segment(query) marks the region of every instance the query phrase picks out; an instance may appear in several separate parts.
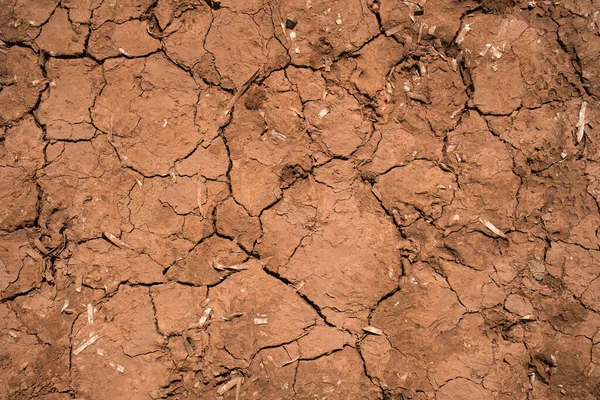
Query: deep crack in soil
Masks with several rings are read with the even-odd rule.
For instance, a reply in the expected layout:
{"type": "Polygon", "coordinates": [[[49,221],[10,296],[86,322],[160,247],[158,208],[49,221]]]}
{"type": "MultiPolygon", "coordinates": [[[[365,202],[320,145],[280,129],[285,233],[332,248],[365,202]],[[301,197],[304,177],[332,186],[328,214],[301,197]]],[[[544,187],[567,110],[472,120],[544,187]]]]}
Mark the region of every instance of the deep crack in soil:
{"type": "Polygon", "coordinates": [[[599,399],[600,395],[600,0],[343,0],[0,0],[0,399],[82,399],[465,399],[599,399]]]}

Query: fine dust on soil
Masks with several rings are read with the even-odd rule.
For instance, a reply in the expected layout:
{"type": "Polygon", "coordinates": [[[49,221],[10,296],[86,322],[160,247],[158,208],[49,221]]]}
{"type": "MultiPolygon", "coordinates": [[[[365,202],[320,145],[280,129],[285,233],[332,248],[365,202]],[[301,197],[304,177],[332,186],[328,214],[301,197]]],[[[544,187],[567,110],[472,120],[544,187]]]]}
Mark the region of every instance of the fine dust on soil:
{"type": "Polygon", "coordinates": [[[0,399],[169,399],[600,399],[600,0],[342,0],[0,0],[0,399]]]}

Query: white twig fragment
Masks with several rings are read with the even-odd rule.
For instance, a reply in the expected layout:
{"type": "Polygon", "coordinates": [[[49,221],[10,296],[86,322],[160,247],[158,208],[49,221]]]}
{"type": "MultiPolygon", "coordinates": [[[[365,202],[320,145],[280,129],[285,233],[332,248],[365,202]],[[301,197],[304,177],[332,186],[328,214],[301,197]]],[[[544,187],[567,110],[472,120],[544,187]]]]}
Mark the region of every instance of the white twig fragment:
{"type": "Polygon", "coordinates": [[[461,44],[464,40],[466,35],[471,29],[471,28],[470,24],[465,24],[465,25],[461,30],[456,39],[456,44],[461,44]]]}
{"type": "Polygon", "coordinates": [[[76,357],[78,355],[89,346],[95,343],[100,337],[99,335],[94,335],[85,341],[78,347],[73,351],[73,353],[76,357]]]}
{"type": "Polygon", "coordinates": [[[222,385],[217,391],[218,395],[222,395],[224,394],[235,387],[239,385],[243,382],[243,378],[241,376],[237,376],[233,378],[228,382],[222,385]]]}
{"type": "Polygon", "coordinates": [[[328,113],[330,111],[326,108],[325,108],[321,110],[318,115],[320,119],[324,118],[328,113]]]}
{"type": "Polygon", "coordinates": [[[17,333],[15,332],[17,331],[11,330],[8,333],[12,338],[17,339],[18,337],[17,333]]]}
{"type": "Polygon", "coordinates": [[[69,299],[64,299],[63,305],[60,312],[62,313],[68,308],[70,301],[69,299]]]}
{"type": "Polygon", "coordinates": [[[580,108],[578,121],[576,125],[577,129],[577,143],[581,142],[584,136],[585,132],[584,130],[585,128],[586,120],[585,122],[586,117],[586,113],[588,104],[586,101],[583,101],[580,108]]]}
{"type": "Polygon", "coordinates": [[[288,365],[293,363],[299,360],[300,357],[299,356],[295,358],[287,361],[283,363],[280,367],[281,368],[288,365]]]}
{"type": "Polygon", "coordinates": [[[389,37],[403,30],[404,27],[402,25],[398,25],[396,26],[391,28],[385,31],[385,35],[389,37]]]}
{"type": "Polygon", "coordinates": [[[457,72],[458,68],[458,64],[456,59],[452,58],[450,62],[453,72],[457,72]]]}
{"type": "Polygon", "coordinates": [[[125,49],[121,48],[118,49],[120,53],[126,56],[129,56],[129,54],[125,49]]]}
{"type": "Polygon", "coordinates": [[[108,232],[103,232],[103,234],[108,241],[109,241],[116,246],[120,248],[125,248],[132,249],[132,247],[114,235],[108,232]]]}
{"type": "Polygon", "coordinates": [[[484,50],[479,53],[480,56],[485,56],[490,48],[492,47],[492,44],[488,43],[485,46],[484,50]]]}
{"type": "Polygon", "coordinates": [[[78,274],[75,279],[75,291],[79,293],[80,293],[82,289],[83,279],[83,278],[82,274],[78,274]]]}
{"type": "Polygon", "coordinates": [[[208,319],[212,310],[213,309],[209,307],[204,310],[203,314],[199,320],[198,324],[198,328],[200,328],[204,326],[208,319]]]}
{"type": "Polygon", "coordinates": [[[236,265],[226,266],[222,267],[227,270],[238,271],[247,270],[249,269],[246,265],[242,264],[238,264],[236,265]]]}
{"type": "Polygon", "coordinates": [[[507,238],[505,234],[501,231],[494,225],[490,222],[481,218],[479,218],[479,221],[484,225],[492,232],[497,235],[503,238],[507,238]]]}
{"type": "Polygon", "coordinates": [[[110,361],[109,364],[112,367],[116,368],[116,370],[120,373],[124,373],[125,369],[124,366],[123,366],[112,361],[110,361]]]}
{"type": "Polygon", "coordinates": [[[221,317],[221,320],[227,322],[233,320],[233,319],[241,317],[245,315],[244,313],[238,312],[236,313],[234,313],[228,316],[225,316],[221,317]]]}
{"type": "Polygon", "coordinates": [[[259,325],[268,324],[268,318],[254,318],[253,321],[255,325],[259,325]]]}
{"type": "Polygon", "coordinates": [[[93,309],[93,305],[90,303],[88,303],[87,306],[87,316],[88,324],[91,325],[94,323],[93,309]]]}
{"type": "Polygon", "coordinates": [[[225,270],[225,266],[219,263],[213,262],[213,268],[217,270],[218,271],[223,271],[225,270]]]}
{"type": "Polygon", "coordinates": [[[274,129],[272,129],[270,133],[272,135],[281,139],[287,139],[287,136],[279,132],[274,129]]]}
{"type": "Polygon", "coordinates": [[[384,334],[384,333],[381,329],[371,326],[367,326],[363,328],[363,331],[380,336],[384,334]]]}
{"type": "Polygon", "coordinates": [[[337,14],[336,24],[338,25],[342,25],[342,19],[340,13],[337,14]]]}

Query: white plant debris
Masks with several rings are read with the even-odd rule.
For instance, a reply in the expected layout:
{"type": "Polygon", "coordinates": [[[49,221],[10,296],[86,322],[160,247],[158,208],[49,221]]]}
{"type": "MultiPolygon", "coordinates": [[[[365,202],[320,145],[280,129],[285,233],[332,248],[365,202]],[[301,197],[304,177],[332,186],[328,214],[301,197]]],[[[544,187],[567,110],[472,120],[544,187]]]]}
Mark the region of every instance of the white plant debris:
{"type": "Polygon", "coordinates": [[[461,30],[458,35],[455,41],[456,44],[461,44],[464,40],[466,36],[466,35],[471,29],[471,25],[469,24],[465,24],[465,25],[461,30]]]}
{"type": "Polygon", "coordinates": [[[114,235],[108,232],[103,232],[104,237],[109,241],[116,246],[120,248],[123,248],[132,249],[132,247],[114,235]]]}
{"type": "Polygon", "coordinates": [[[380,336],[384,334],[384,333],[381,329],[371,326],[367,326],[363,328],[363,331],[380,336]]]}
{"type": "Polygon", "coordinates": [[[198,324],[198,328],[200,328],[204,326],[208,319],[212,311],[212,308],[208,307],[204,310],[203,314],[199,320],[198,324]]]}
{"type": "Polygon", "coordinates": [[[70,303],[70,301],[67,297],[66,299],[64,299],[63,305],[60,312],[63,313],[68,307],[70,303]]]}
{"type": "Polygon", "coordinates": [[[75,278],[75,290],[77,293],[81,293],[83,281],[83,277],[82,274],[78,274],[75,278]]]}
{"type": "Polygon", "coordinates": [[[88,303],[87,306],[87,320],[89,325],[93,325],[94,323],[94,314],[93,305],[90,303],[88,303]]]}
{"type": "Polygon", "coordinates": [[[255,325],[263,325],[268,324],[268,318],[264,317],[256,317],[258,318],[254,318],[253,321],[255,325]]]}
{"type": "Polygon", "coordinates": [[[482,218],[479,218],[479,221],[484,225],[492,232],[498,236],[502,237],[503,238],[507,238],[507,236],[500,230],[494,225],[490,222],[482,218]]]}
{"type": "Polygon", "coordinates": [[[236,376],[226,383],[221,386],[217,390],[217,394],[222,395],[226,393],[230,390],[237,386],[237,387],[241,386],[241,384],[243,381],[243,377],[239,376],[236,376]]]}
{"type": "Polygon", "coordinates": [[[579,117],[578,121],[576,125],[577,131],[577,143],[581,142],[583,139],[585,133],[586,115],[588,104],[586,101],[583,101],[580,108],[579,113],[579,117]]]}
{"type": "Polygon", "coordinates": [[[73,350],[73,355],[77,356],[78,355],[84,350],[88,347],[96,342],[100,339],[100,335],[93,335],[88,339],[81,343],[77,348],[73,350]]]}

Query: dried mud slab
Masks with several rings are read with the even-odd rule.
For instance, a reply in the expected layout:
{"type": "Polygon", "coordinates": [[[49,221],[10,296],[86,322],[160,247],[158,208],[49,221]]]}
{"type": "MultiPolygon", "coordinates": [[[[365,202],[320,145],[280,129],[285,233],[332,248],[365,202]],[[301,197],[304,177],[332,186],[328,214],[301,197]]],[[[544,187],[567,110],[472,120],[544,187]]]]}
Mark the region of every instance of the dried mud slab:
{"type": "Polygon", "coordinates": [[[338,2],[334,3],[319,1],[312,1],[308,4],[302,0],[286,0],[272,4],[274,30],[281,43],[287,48],[290,55],[292,64],[297,65],[309,66],[316,69],[324,67],[342,54],[351,52],[361,47],[379,32],[376,16],[369,9],[367,4],[362,0],[355,0],[343,4],[338,2]],[[283,29],[280,25],[284,23],[288,17],[298,22],[295,27],[288,29],[283,29]]]}
{"type": "Polygon", "coordinates": [[[216,211],[216,225],[217,231],[221,234],[232,238],[243,248],[248,251],[252,249],[262,232],[259,218],[250,216],[243,206],[237,203],[231,197],[219,205],[216,211]]]}
{"type": "Polygon", "coordinates": [[[372,41],[366,44],[358,53],[359,56],[356,61],[356,68],[352,76],[352,82],[355,84],[358,91],[368,96],[373,97],[384,88],[384,83],[382,78],[388,73],[390,69],[400,61],[405,52],[405,47],[399,43],[392,39],[384,36],[378,36],[372,41]]]}
{"type": "MultiPolygon", "coordinates": [[[[503,342],[501,346],[494,345],[486,332],[484,320],[479,315],[463,314],[465,310],[444,279],[425,264],[415,264],[401,283],[401,290],[383,302],[373,314],[371,324],[382,329],[386,336],[369,336],[363,340],[360,347],[369,375],[375,377],[387,392],[411,398],[416,396],[419,391],[432,395],[437,390],[437,396],[446,395],[445,388],[452,383],[464,379],[471,383],[475,392],[489,393],[479,382],[484,379],[502,387],[503,391],[511,390],[513,396],[524,396],[527,390],[525,373],[528,359],[525,347],[503,342]],[[509,368],[497,358],[501,352],[510,353],[513,366],[509,368]],[[512,382],[503,381],[505,373],[511,373],[512,382]]],[[[466,391],[454,394],[449,398],[465,398],[466,391]]]]}
{"type": "MultiPolygon", "coordinates": [[[[250,103],[235,113],[224,133],[228,145],[231,162],[230,180],[234,199],[246,209],[251,216],[258,216],[264,208],[272,204],[281,196],[282,187],[288,186],[296,178],[293,173],[291,182],[285,182],[282,177],[286,171],[296,171],[296,175],[301,176],[313,166],[310,155],[315,147],[309,135],[303,128],[305,124],[299,113],[302,109],[302,104],[297,94],[293,92],[264,92],[266,98],[256,105],[250,103]],[[251,179],[257,183],[252,185],[246,183],[251,179]]],[[[258,95],[250,91],[245,99],[252,99],[258,95]]]]}
{"type": "Polygon", "coordinates": [[[476,226],[479,231],[490,232],[480,220],[491,222],[496,228],[506,231],[512,227],[512,217],[517,205],[516,196],[520,186],[520,178],[513,173],[513,160],[505,144],[490,132],[484,120],[476,114],[471,113],[468,117],[463,118],[457,129],[448,134],[448,144],[446,150],[448,164],[458,176],[458,184],[460,189],[455,191],[455,198],[450,206],[444,208],[444,215],[440,220],[440,225],[456,230],[465,225],[476,226]]]}
{"type": "MultiPolygon", "coordinates": [[[[188,10],[183,13],[170,24],[174,27],[174,32],[163,39],[165,49],[170,58],[180,64],[190,68],[203,61],[207,51],[203,47],[206,40],[206,36],[210,29],[213,21],[213,15],[210,9],[204,2],[198,4],[192,9],[188,10]]],[[[167,19],[167,17],[159,18],[159,22],[167,19]]],[[[158,7],[159,7],[166,2],[160,1],[158,7]]],[[[184,5],[179,5],[183,11],[184,5]]],[[[166,31],[171,31],[167,27],[166,31]]]]}
{"type": "Polygon", "coordinates": [[[159,395],[161,388],[169,385],[171,362],[158,350],[164,339],[156,331],[154,312],[148,289],[143,287],[131,288],[125,286],[105,304],[100,307],[89,306],[92,310],[81,315],[74,323],[72,366],[73,383],[79,393],[96,398],[110,398],[115,394],[139,399],[159,395]],[[105,387],[114,387],[109,394],[105,391],[105,387]],[[120,343],[126,337],[127,344],[120,343]],[[131,309],[135,309],[135,313],[129,314],[131,309]]]}
{"type": "Polygon", "coordinates": [[[36,112],[39,121],[46,126],[46,139],[69,140],[75,140],[90,139],[95,136],[96,130],[92,123],[89,110],[93,105],[102,87],[104,80],[101,67],[90,59],[52,59],[46,66],[47,73],[52,82],[50,89],[43,94],[41,103],[36,112]]]}
{"type": "Polygon", "coordinates": [[[93,28],[97,28],[107,21],[111,21],[115,23],[122,23],[132,19],[138,18],[154,3],[150,0],[116,0],[112,2],[102,2],[98,4],[94,2],[88,3],[89,0],[79,0],[78,3],[83,3],[83,7],[87,6],[87,8],[93,10],[93,16],[91,20],[93,28]]]}
{"type": "Polygon", "coordinates": [[[40,284],[42,277],[42,257],[29,243],[29,238],[26,231],[22,230],[16,232],[0,236],[0,298],[5,299],[20,293],[25,293],[40,284]]]}
{"type": "Polygon", "coordinates": [[[119,59],[106,61],[103,65],[104,75],[106,82],[91,111],[93,122],[96,127],[111,136],[117,150],[125,165],[129,165],[144,174],[166,174],[177,160],[186,156],[195,148],[202,138],[198,128],[194,123],[194,109],[198,100],[197,85],[189,75],[169,62],[164,56],[154,55],[146,59],[128,60],[119,59]]]}
{"type": "Polygon", "coordinates": [[[287,191],[282,201],[262,214],[263,235],[257,249],[268,260],[267,267],[295,285],[299,291],[319,307],[329,321],[339,327],[361,330],[360,322],[365,320],[369,308],[378,303],[379,299],[396,288],[400,271],[399,258],[395,248],[397,233],[392,223],[381,210],[372,194],[364,185],[358,184],[347,189],[337,191],[323,184],[309,180],[299,182],[287,191]],[[343,210],[343,214],[338,214],[337,210],[343,210]]]}
{"type": "Polygon", "coordinates": [[[451,203],[454,197],[454,192],[457,186],[455,176],[451,173],[442,170],[432,162],[416,160],[406,166],[394,168],[385,174],[379,177],[374,187],[374,191],[381,200],[385,208],[391,212],[398,224],[403,220],[413,221],[421,215],[429,220],[441,217],[443,207],[451,203]]]}
{"type": "Polygon", "coordinates": [[[36,38],[40,32],[40,28],[50,17],[60,1],[54,0],[10,0],[3,2],[0,8],[0,39],[7,42],[17,42],[21,41],[28,42],[36,38]]]}
{"type": "Polygon", "coordinates": [[[0,91],[0,124],[4,125],[20,118],[32,109],[36,104],[39,97],[39,93],[43,88],[41,82],[43,78],[42,71],[37,62],[37,56],[32,50],[16,46],[12,46],[0,53],[0,83],[2,86],[2,91],[0,91]]]}
{"type": "Polygon", "coordinates": [[[34,182],[26,171],[17,166],[0,166],[0,200],[2,204],[0,207],[0,230],[11,231],[19,227],[29,225],[33,223],[37,216],[38,190],[34,182]]]}
{"type": "Polygon", "coordinates": [[[311,132],[311,137],[322,143],[327,150],[334,156],[347,157],[351,155],[368,137],[371,131],[371,124],[362,117],[359,103],[355,98],[341,91],[339,95],[329,96],[325,100],[310,102],[304,105],[304,110],[305,116],[310,125],[309,132],[311,132]]]}
{"type": "Polygon", "coordinates": [[[54,13],[48,22],[42,28],[40,35],[36,38],[35,42],[40,48],[53,56],[76,55],[84,52],[89,31],[89,26],[78,24],[72,24],[69,18],[68,12],[64,9],[59,8],[54,13]]]}
{"type": "Polygon", "coordinates": [[[378,389],[367,377],[361,365],[360,357],[355,349],[345,348],[344,350],[334,353],[330,356],[308,361],[299,362],[294,388],[296,395],[300,397],[311,398],[325,396],[332,399],[341,399],[358,397],[371,399],[378,397],[378,389]],[[314,375],[322,377],[319,382],[315,382],[314,375]]]}
{"type": "Polygon", "coordinates": [[[213,372],[217,373],[222,370],[221,363],[234,363],[247,367],[250,361],[259,350],[269,347],[275,347],[297,339],[302,336],[306,329],[315,324],[319,318],[318,314],[290,287],[264,272],[260,262],[254,260],[245,264],[243,270],[232,275],[221,284],[209,289],[208,297],[211,299],[207,306],[212,308],[212,322],[208,328],[209,340],[207,351],[203,359],[203,373],[208,377],[213,372]]]}
{"type": "Polygon", "coordinates": [[[48,163],[40,173],[38,181],[43,191],[44,200],[40,216],[41,223],[45,226],[57,229],[67,226],[74,239],[81,240],[101,237],[103,232],[111,232],[117,235],[126,228],[129,215],[127,204],[129,203],[128,194],[135,184],[134,176],[123,169],[112,147],[104,137],[99,137],[88,142],[59,142],[46,148],[48,163]]]}
{"type": "Polygon", "coordinates": [[[5,166],[19,167],[25,171],[31,176],[34,176],[37,170],[43,166],[44,162],[44,148],[45,144],[43,131],[32,117],[27,117],[22,119],[17,123],[6,129],[0,137],[2,139],[0,142],[0,165],[5,166]]]}
{"type": "Polygon", "coordinates": [[[3,378],[0,387],[0,395],[4,398],[35,398],[49,389],[65,391],[69,389],[69,347],[65,345],[61,346],[44,344],[36,335],[35,331],[31,331],[19,318],[18,314],[5,304],[0,304],[0,311],[1,321],[0,326],[0,341],[2,348],[0,355],[3,361],[1,367],[3,378]]]}
{"type": "Polygon", "coordinates": [[[76,279],[80,278],[83,285],[97,289],[102,289],[109,293],[118,289],[120,285],[127,283],[134,284],[151,284],[163,281],[162,267],[145,254],[140,254],[127,247],[119,248],[105,239],[96,239],[72,248],[67,248],[70,254],[66,264],[66,273],[76,279]]]}
{"type": "Polygon", "coordinates": [[[569,163],[563,163],[555,165],[537,176],[532,176],[524,182],[523,187],[519,193],[519,206],[516,213],[519,219],[519,227],[528,227],[539,223],[542,234],[552,239],[578,245],[594,250],[598,250],[598,238],[596,232],[598,227],[599,215],[596,201],[586,190],[587,184],[582,175],[577,172],[577,166],[569,163]]]}
{"type": "Polygon", "coordinates": [[[213,236],[203,241],[191,250],[182,260],[178,260],[168,271],[166,275],[169,280],[196,285],[215,285],[232,272],[226,268],[234,267],[244,262],[247,258],[247,254],[240,249],[235,243],[217,236],[213,236]]]}
{"type": "Polygon", "coordinates": [[[217,202],[225,199],[229,193],[226,183],[206,181],[202,178],[176,177],[175,180],[170,177],[144,179],[142,185],[135,186],[131,192],[129,206],[132,229],[126,231],[123,236],[123,240],[134,248],[143,251],[166,268],[174,262],[184,258],[197,242],[211,235],[214,229],[212,220],[213,210],[217,202]]]}
{"type": "Polygon", "coordinates": [[[572,15],[559,21],[563,24],[558,31],[560,41],[567,49],[576,53],[581,73],[582,80],[585,88],[597,99],[600,94],[598,83],[598,73],[597,69],[598,55],[598,49],[600,45],[598,38],[598,25],[594,22],[590,22],[596,15],[594,10],[591,14],[572,15]]]}
{"type": "Polygon", "coordinates": [[[215,13],[214,19],[210,25],[210,30],[204,41],[204,47],[214,58],[215,67],[219,73],[222,86],[239,89],[244,82],[253,75],[255,71],[276,58],[278,54],[284,58],[285,50],[277,40],[268,38],[274,34],[270,26],[261,22],[261,18],[268,18],[262,11],[253,16],[235,12],[224,8],[215,13]],[[237,40],[230,40],[233,36],[237,40]]]}
{"type": "Polygon", "coordinates": [[[88,47],[89,54],[95,58],[100,60],[121,55],[136,57],[144,56],[156,51],[160,48],[160,42],[150,36],[146,30],[147,25],[144,21],[132,20],[118,24],[110,21],[103,24],[92,32],[89,38],[88,47]]]}
{"type": "Polygon", "coordinates": [[[361,171],[367,174],[379,175],[388,172],[394,167],[403,166],[416,159],[421,158],[433,161],[441,161],[442,157],[443,142],[431,135],[423,134],[417,134],[405,129],[400,124],[390,123],[391,124],[375,125],[375,131],[369,143],[365,147],[364,151],[357,152],[356,156],[361,160],[363,165],[360,166],[361,171]]]}
{"type": "Polygon", "coordinates": [[[399,4],[389,0],[382,0],[379,4],[379,12],[382,27],[388,36],[393,35],[408,46],[417,41],[420,30],[422,37],[430,36],[439,39],[446,45],[450,44],[455,37],[460,27],[460,18],[468,11],[476,7],[477,3],[470,1],[458,2],[451,0],[438,1],[434,3],[420,2],[410,2],[399,4]]]}
{"type": "Polygon", "coordinates": [[[566,118],[568,111],[565,106],[556,106],[551,103],[534,110],[522,110],[511,117],[490,117],[486,118],[492,131],[515,148],[520,150],[524,155],[529,166],[534,170],[541,171],[577,152],[573,138],[573,128],[572,121],[566,118]]]}
{"type": "Polygon", "coordinates": [[[200,305],[206,297],[207,291],[205,287],[199,286],[195,287],[173,283],[166,284],[152,287],[150,291],[155,310],[158,330],[162,335],[166,336],[182,332],[199,320],[204,310],[200,305]],[[174,298],[178,299],[179,305],[172,303],[174,298]]]}

